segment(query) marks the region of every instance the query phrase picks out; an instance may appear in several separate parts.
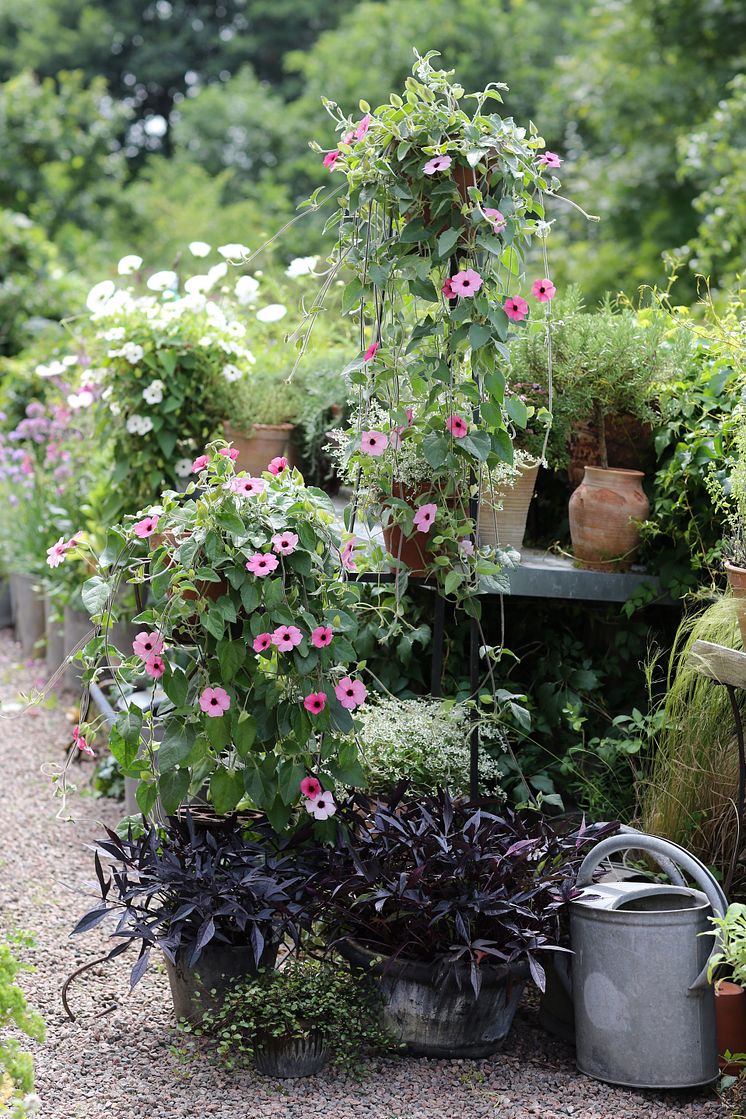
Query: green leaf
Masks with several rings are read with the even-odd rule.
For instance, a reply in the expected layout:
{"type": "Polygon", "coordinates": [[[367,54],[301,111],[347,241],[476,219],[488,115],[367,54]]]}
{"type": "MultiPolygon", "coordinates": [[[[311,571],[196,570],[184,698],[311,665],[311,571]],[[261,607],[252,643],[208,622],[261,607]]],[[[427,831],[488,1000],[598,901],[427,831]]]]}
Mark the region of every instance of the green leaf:
{"type": "Polygon", "coordinates": [[[243,537],[246,535],[246,527],[240,516],[234,511],[224,507],[218,513],[216,519],[217,523],[228,533],[234,536],[243,537]]]}
{"type": "Polygon", "coordinates": [[[447,436],[434,432],[430,432],[424,439],[422,445],[423,454],[425,459],[434,469],[438,469],[444,465],[449,449],[449,442],[447,436]]]}
{"type": "Polygon", "coordinates": [[[359,762],[358,749],[355,741],[343,743],[339,751],[337,761],[328,763],[327,767],[332,775],[343,785],[358,787],[364,787],[367,783],[367,777],[359,762]]]}
{"type": "Polygon", "coordinates": [[[111,728],[109,736],[109,747],[113,756],[119,764],[126,777],[134,775],[132,771],[137,760],[140,742],[135,743],[125,740],[115,726],[111,728]]]}
{"type": "Polygon", "coordinates": [[[445,257],[449,255],[461,236],[461,228],[451,228],[442,233],[438,238],[438,256],[445,257]]]}
{"type": "Polygon", "coordinates": [[[203,618],[203,623],[208,632],[219,641],[223,636],[225,628],[225,621],[222,610],[215,602],[209,608],[207,614],[203,618]]]}
{"type": "Polygon", "coordinates": [[[108,582],[98,576],[93,576],[84,583],[81,595],[83,604],[91,617],[101,614],[106,607],[109,600],[111,589],[108,582]]]}
{"type": "Polygon", "coordinates": [[[509,396],[505,402],[505,407],[508,414],[515,424],[521,428],[525,428],[528,421],[528,410],[524,402],[515,396],[509,396]]]}
{"type": "Polygon", "coordinates": [[[430,235],[430,230],[426,228],[421,218],[417,217],[406,225],[399,235],[399,241],[404,244],[421,242],[428,239],[430,235]]]}
{"type": "Polygon", "coordinates": [[[182,670],[178,668],[172,668],[169,666],[161,679],[161,683],[166,694],[175,707],[181,707],[185,704],[188,692],[188,681],[186,676],[182,670]]]}
{"type": "Polygon", "coordinates": [[[161,775],[158,781],[158,791],[166,814],[173,815],[181,804],[189,789],[190,779],[189,771],[185,769],[179,769],[170,771],[161,775]]]}
{"type": "Polygon", "coordinates": [[[156,801],[158,796],[158,786],[153,782],[147,782],[141,781],[138,785],[135,793],[136,801],[140,810],[144,816],[148,816],[156,801]]]}
{"type": "Polygon", "coordinates": [[[189,724],[185,724],[178,720],[171,720],[167,727],[166,732],[157,752],[157,765],[160,772],[165,773],[174,769],[185,761],[191,752],[196,740],[197,734],[196,726],[189,724]]]}
{"type": "Polygon", "coordinates": [[[246,612],[250,614],[257,608],[260,598],[260,593],[258,585],[255,581],[247,581],[242,586],[240,592],[242,603],[246,612]]]}
{"type": "Polygon", "coordinates": [[[253,717],[245,712],[237,712],[233,721],[233,743],[240,757],[245,760],[249,756],[256,737],[256,722],[253,717]]]}
{"type": "Polygon", "coordinates": [[[489,433],[485,431],[476,430],[469,433],[458,441],[460,447],[470,455],[481,462],[486,460],[491,448],[491,441],[489,433]]]}
{"type": "Polygon", "coordinates": [[[464,581],[465,577],[463,573],[459,571],[450,571],[446,577],[444,588],[446,596],[452,595],[464,581]]]}
{"type": "Polygon", "coordinates": [[[416,278],[409,281],[409,289],[411,294],[430,302],[438,302],[439,296],[432,282],[428,280],[424,280],[416,278]]]}
{"type": "Polygon", "coordinates": [[[134,704],[125,711],[120,713],[115,720],[114,726],[124,740],[130,744],[139,745],[142,731],[143,721],[143,715],[141,710],[134,704]]]}
{"type": "Polygon", "coordinates": [[[242,774],[234,770],[219,768],[214,773],[211,779],[209,792],[211,801],[218,815],[225,815],[234,809],[244,795],[244,784],[242,774]]]}
{"type": "Polygon", "coordinates": [[[300,783],[306,774],[306,767],[296,759],[283,758],[279,764],[278,777],[278,789],[280,797],[284,804],[293,804],[298,800],[300,793],[300,783]]]}
{"type": "Polygon", "coordinates": [[[239,669],[244,663],[247,657],[247,647],[242,641],[226,641],[219,642],[217,650],[221,673],[221,679],[223,683],[228,683],[233,679],[239,669]]]}
{"type": "Polygon", "coordinates": [[[469,340],[472,350],[478,350],[492,339],[492,332],[491,328],[483,324],[476,323],[472,323],[469,332],[469,340]]]}
{"type": "Polygon", "coordinates": [[[205,733],[212,746],[218,751],[223,749],[231,742],[231,737],[230,720],[225,714],[218,717],[211,717],[209,716],[205,718],[205,733]]]}

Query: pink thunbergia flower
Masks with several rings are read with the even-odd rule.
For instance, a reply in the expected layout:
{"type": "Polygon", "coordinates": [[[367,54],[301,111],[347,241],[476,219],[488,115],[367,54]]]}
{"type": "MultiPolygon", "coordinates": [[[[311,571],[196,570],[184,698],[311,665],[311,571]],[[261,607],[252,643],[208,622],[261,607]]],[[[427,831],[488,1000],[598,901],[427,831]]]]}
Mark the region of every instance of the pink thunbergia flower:
{"type": "Polygon", "coordinates": [[[322,793],[322,787],[318,779],[312,776],[308,776],[300,781],[300,790],[303,796],[309,799],[314,799],[322,793]]]}
{"type": "Polygon", "coordinates": [[[237,477],[230,480],[229,487],[232,493],[247,497],[257,495],[265,490],[267,484],[263,479],[251,477],[237,477]]]}
{"type": "Polygon", "coordinates": [[[191,472],[195,474],[199,473],[209,465],[209,457],[207,454],[203,454],[195,459],[192,465],[191,472]]]}
{"type": "Polygon", "coordinates": [[[296,626],[287,626],[283,625],[275,629],[272,635],[272,641],[276,646],[280,652],[288,652],[299,645],[303,639],[301,631],[296,626]]]}
{"type": "Polygon", "coordinates": [[[85,738],[80,732],[79,726],[77,724],[73,729],[73,742],[79,751],[91,757],[95,756],[93,750],[85,738]]]}
{"type": "Polygon", "coordinates": [[[348,144],[352,144],[355,138],[355,134],[354,130],[350,130],[344,134],[343,139],[343,143],[348,144]]]}
{"type": "Polygon", "coordinates": [[[202,711],[209,717],[220,717],[231,707],[231,701],[227,692],[222,687],[208,687],[204,689],[199,698],[199,704],[202,711]]]}
{"type": "Polygon", "coordinates": [[[341,551],[340,556],[342,566],[348,571],[357,571],[357,566],[354,557],[354,551],[358,541],[353,537],[345,543],[341,551]]]}
{"type": "Polygon", "coordinates": [[[156,531],[159,519],[158,515],[150,515],[137,522],[133,527],[133,531],[136,536],[141,539],[146,539],[153,535],[156,531]]]}
{"type": "Polygon", "coordinates": [[[481,275],[473,269],[469,269],[459,272],[451,278],[451,288],[454,293],[462,298],[472,297],[481,288],[483,281],[481,275]]]}
{"type": "Polygon", "coordinates": [[[414,518],[414,525],[417,530],[424,533],[428,532],[434,522],[437,512],[437,505],[434,503],[426,503],[419,507],[414,518]]]}
{"type": "Polygon", "coordinates": [[[51,568],[56,568],[64,561],[68,548],[68,544],[62,536],[54,545],[47,550],[47,565],[51,568]]]}
{"type": "Polygon", "coordinates": [[[156,655],[148,658],[145,662],[144,668],[147,675],[154,679],[158,679],[162,677],[165,671],[165,663],[161,657],[156,655]]]}
{"type": "Polygon", "coordinates": [[[484,215],[489,219],[495,233],[497,233],[503,230],[507,224],[507,220],[500,210],[493,208],[485,207],[483,210],[484,215]]]}
{"type": "Polygon", "coordinates": [[[354,710],[365,702],[367,694],[367,690],[361,681],[355,680],[348,676],[346,676],[339,681],[335,688],[335,694],[342,707],[350,710],[354,710]]]}
{"type": "Polygon", "coordinates": [[[432,175],[448,169],[452,163],[452,158],[446,154],[445,156],[436,156],[427,162],[422,169],[424,174],[428,175],[432,175]]]}
{"type": "Polygon", "coordinates": [[[272,635],[268,632],[264,632],[255,637],[252,645],[255,652],[260,653],[266,651],[272,644],[272,635]]]}
{"type": "Polygon", "coordinates": [[[234,463],[237,459],[239,454],[238,450],[232,447],[226,447],[219,450],[218,454],[224,457],[229,458],[234,463]]]}
{"type": "Polygon", "coordinates": [[[319,714],[325,709],[327,697],[325,692],[311,693],[304,698],[304,706],[307,711],[312,714],[319,714]]]}
{"type": "Polygon", "coordinates": [[[256,553],[250,557],[246,565],[246,569],[256,576],[261,577],[267,576],[278,568],[279,562],[275,555],[268,553],[256,553]]]}
{"type": "Polygon", "coordinates": [[[330,792],[323,792],[314,798],[306,800],[306,811],[313,816],[316,820],[323,821],[334,815],[336,811],[336,805],[330,792]]]}
{"type": "Polygon", "coordinates": [[[447,277],[442,286],[441,290],[447,299],[452,299],[456,298],[456,293],[453,288],[451,277],[447,277]]]}
{"type": "Polygon", "coordinates": [[[469,429],[468,424],[459,414],[453,414],[447,418],[445,426],[448,431],[454,438],[459,439],[465,437],[469,429]]]}
{"type": "Polygon", "coordinates": [[[339,150],[328,151],[323,160],[323,166],[331,170],[334,168],[341,155],[339,150]]]}
{"type": "Polygon", "coordinates": [[[362,432],[361,441],[361,450],[373,457],[380,457],[384,452],[388,444],[388,436],[383,432],[372,430],[362,432]]]}
{"type": "Polygon", "coordinates": [[[364,362],[368,362],[373,359],[377,351],[380,347],[380,342],[376,341],[369,345],[369,346],[366,350],[363,358],[364,362]]]}
{"type": "Polygon", "coordinates": [[[528,312],[528,304],[526,300],[519,296],[509,297],[504,303],[503,308],[508,318],[514,321],[521,321],[525,319],[528,312]]]}
{"type": "Polygon", "coordinates": [[[268,471],[275,476],[276,476],[283,472],[289,465],[288,459],[284,456],[277,456],[270,461],[267,467],[268,471]]]}
{"type": "Polygon", "coordinates": [[[320,625],[314,628],[311,635],[311,644],[316,648],[323,648],[329,646],[333,639],[333,627],[320,625]]]}
{"type": "Polygon", "coordinates": [[[272,537],[272,542],[273,550],[279,555],[289,555],[293,553],[298,546],[299,538],[297,534],[287,530],[283,532],[276,534],[272,537]]]}
{"type": "Polygon", "coordinates": [[[551,168],[559,168],[561,164],[561,159],[557,154],[551,151],[546,151],[540,155],[538,160],[539,164],[551,168]]]}
{"type": "Polygon", "coordinates": [[[158,656],[162,653],[164,645],[163,637],[156,631],[141,631],[136,635],[132,644],[133,652],[145,662],[151,657],[158,656]]]}
{"type": "Polygon", "coordinates": [[[532,286],[532,294],[538,301],[543,303],[550,302],[554,297],[556,293],[556,287],[549,278],[537,279],[532,286]]]}
{"type": "Polygon", "coordinates": [[[473,542],[470,538],[466,537],[459,541],[459,545],[458,546],[461,553],[465,556],[472,556],[476,550],[473,542]]]}
{"type": "Polygon", "coordinates": [[[368,132],[372,119],[370,114],[366,114],[361,120],[355,129],[354,136],[356,140],[362,140],[368,132]]]}

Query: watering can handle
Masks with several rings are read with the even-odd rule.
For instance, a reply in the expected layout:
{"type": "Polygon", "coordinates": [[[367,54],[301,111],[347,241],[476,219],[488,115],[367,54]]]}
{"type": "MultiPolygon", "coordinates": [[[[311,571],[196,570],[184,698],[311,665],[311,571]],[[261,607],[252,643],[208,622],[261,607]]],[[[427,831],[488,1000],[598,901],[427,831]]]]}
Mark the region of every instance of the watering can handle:
{"type": "MultiPolygon", "coordinates": [[[[705,866],[694,856],[677,845],[661,838],[640,833],[633,836],[621,835],[611,837],[598,843],[588,854],[579,868],[576,883],[578,887],[591,885],[594,870],[610,855],[628,849],[646,851],[654,857],[661,856],[670,860],[688,874],[704,892],[715,916],[724,917],[727,906],[727,901],[720,886],[705,866]]],[[[709,984],[708,975],[709,959],[702,971],[690,987],[690,991],[706,988],[709,984]]],[[[720,933],[714,936],[712,955],[720,948],[720,933]]]]}

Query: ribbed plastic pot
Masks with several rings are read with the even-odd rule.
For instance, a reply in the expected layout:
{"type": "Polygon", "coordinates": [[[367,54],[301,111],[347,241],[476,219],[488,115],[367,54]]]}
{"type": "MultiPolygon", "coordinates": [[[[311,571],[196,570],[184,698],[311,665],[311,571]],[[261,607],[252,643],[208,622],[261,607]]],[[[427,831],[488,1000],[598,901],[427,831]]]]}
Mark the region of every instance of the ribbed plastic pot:
{"type": "Polygon", "coordinates": [[[11,574],[10,580],[16,635],[23,657],[42,656],[45,631],[44,596],[35,577],[23,574],[11,574]]]}
{"type": "Polygon", "coordinates": [[[307,1077],[317,1074],[326,1063],[328,1056],[321,1034],[313,1030],[307,1038],[271,1038],[255,1051],[255,1063],[257,1071],[268,1077],[286,1079],[307,1077]]]}
{"type": "Polygon", "coordinates": [[[490,965],[482,967],[482,984],[479,995],[475,996],[470,980],[470,968],[465,964],[445,972],[428,963],[389,957],[376,964],[381,955],[352,940],[339,945],[340,952],[352,963],[376,978],[385,1000],[384,1023],[410,1054],[441,1058],[482,1058],[492,1055],[502,1047],[509,1033],[528,975],[527,965],[515,965],[507,975],[490,965]]]}
{"type": "MultiPolygon", "coordinates": [[[[235,980],[255,976],[258,970],[255,964],[252,950],[249,945],[236,946],[220,944],[208,944],[199,959],[196,968],[189,968],[184,961],[191,946],[177,954],[175,965],[166,959],[166,967],[171,990],[174,1009],[177,1020],[184,1019],[193,1025],[199,1025],[206,1011],[214,1012],[219,1009],[229,988],[235,980]]],[[[276,944],[266,946],[260,962],[260,968],[269,970],[274,968],[278,949],[276,944]]]]}

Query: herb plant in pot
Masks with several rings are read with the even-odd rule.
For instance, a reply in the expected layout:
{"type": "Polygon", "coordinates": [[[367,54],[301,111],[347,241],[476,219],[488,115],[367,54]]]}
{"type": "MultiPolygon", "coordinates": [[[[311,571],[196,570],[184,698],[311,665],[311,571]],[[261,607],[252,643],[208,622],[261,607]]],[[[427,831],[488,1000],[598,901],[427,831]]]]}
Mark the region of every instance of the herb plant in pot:
{"type": "Polygon", "coordinates": [[[574,896],[573,878],[585,840],[595,838],[600,828],[560,837],[545,818],[535,812],[489,811],[441,792],[436,796],[396,799],[384,806],[356,796],[343,815],[347,830],[318,877],[326,929],[346,958],[377,976],[386,1001],[385,1023],[411,1053],[440,1057],[484,1057],[499,1049],[507,1037],[521,994],[530,975],[541,989],[546,981],[542,957],[559,947],[559,916],[565,903],[574,896]]]}
{"type": "Polygon", "coordinates": [[[253,373],[222,388],[219,398],[224,399],[222,409],[227,418],[224,424],[225,435],[238,452],[237,469],[246,471],[250,474],[260,474],[270,462],[284,458],[292,465],[297,465],[297,454],[294,442],[296,424],[302,409],[302,395],[296,384],[283,374],[265,372],[253,373]]]}
{"type": "Polygon", "coordinates": [[[746,906],[740,903],[732,903],[723,918],[712,918],[713,925],[719,932],[721,940],[720,950],[711,957],[709,977],[711,982],[716,972],[720,977],[715,980],[715,996],[717,1043],[721,1069],[729,1073],[742,1071],[746,1064],[746,906]]]}

